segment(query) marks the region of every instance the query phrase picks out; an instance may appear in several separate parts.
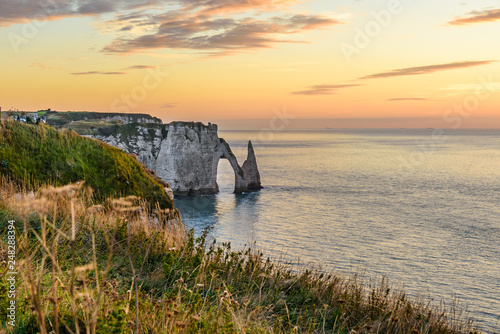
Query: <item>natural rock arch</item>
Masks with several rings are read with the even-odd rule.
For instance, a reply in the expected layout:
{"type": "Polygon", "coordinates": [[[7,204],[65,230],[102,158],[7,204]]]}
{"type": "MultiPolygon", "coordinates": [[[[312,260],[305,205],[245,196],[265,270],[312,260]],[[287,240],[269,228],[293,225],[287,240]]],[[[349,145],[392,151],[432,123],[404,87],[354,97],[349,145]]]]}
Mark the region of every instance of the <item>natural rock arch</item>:
{"type": "Polygon", "coordinates": [[[232,167],[235,175],[234,193],[241,193],[251,190],[261,189],[260,179],[252,143],[248,143],[248,157],[241,168],[228,143],[223,139],[218,137],[218,129],[217,125],[209,123],[205,125],[199,122],[172,122],[168,124],[157,124],[129,123],[106,128],[107,131],[98,131],[90,136],[122,149],[129,153],[137,155],[138,160],[148,168],[156,172],[158,176],[169,184],[176,195],[197,195],[216,194],[219,190],[217,183],[217,172],[220,159],[227,159],[232,167]]]}
{"type": "MultiPolygon", "coordinates": [[[[220,153],[221,151],[220,159],[227,159],[230,163],[235,175],[235,180],[234,193],[240,193],[248,191],[247,182],[243,169],[239,165],[235,156],[232,152],[228,143],[224,139],[220,138],[221,146],[220,153]]],[[[217,179],[217,167],[216,171],[215,180],[217,179]]],[[[218,161],[217,166],[218,168],[218,161]]]]}

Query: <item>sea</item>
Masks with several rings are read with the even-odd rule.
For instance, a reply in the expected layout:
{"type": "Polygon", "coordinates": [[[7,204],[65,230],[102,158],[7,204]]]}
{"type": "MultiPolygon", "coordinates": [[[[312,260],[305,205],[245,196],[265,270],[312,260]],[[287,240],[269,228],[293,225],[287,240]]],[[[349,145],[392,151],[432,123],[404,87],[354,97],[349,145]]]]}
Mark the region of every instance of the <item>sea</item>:
{"type": "Polygon", "coordinates": [[[361,275],[367,279],[376,280],[386,277],[394,288],[405,290],[408,294],[427,298],[437,305],[442,301],[448,306],[456,302],[475,319],[475,323],[484,333],[500,333],[500,130],[378,129],[324,129],[320,130],[246,131],[220,131],[219,135],[227,140],[241,165],[246,158],[248,140],[252,140],[264,189],[257,192],[234,195],[234,174],[227,160],[221,160],[218,169],[219,195],[175,198],[175,204],[180,210],[186,225],[198,236],[204,233],[220,242],[231,242],[233,249],[253,247],[263,251],[265,255],[299,269],[307,266],[341,275],[361,275]]]}

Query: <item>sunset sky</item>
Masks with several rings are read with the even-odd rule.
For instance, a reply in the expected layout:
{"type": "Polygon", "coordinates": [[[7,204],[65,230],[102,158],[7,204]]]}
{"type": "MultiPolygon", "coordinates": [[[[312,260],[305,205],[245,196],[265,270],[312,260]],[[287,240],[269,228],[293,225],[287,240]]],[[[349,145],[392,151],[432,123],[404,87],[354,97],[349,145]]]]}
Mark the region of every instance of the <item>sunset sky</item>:
{"type": "Polygon", "coordinates": [[[500,128],[500,5],[498,0],[400,0],[375,1],[359,0],[123,0],[113,1],[91,0],[0,0],[0,105],[3,109],[35,110],[50,108],[60,111],[74,110],[148,113],[167,121],[177,120],[212,121],[225,128],[250,128],[269,127],[277,116],[287,118],[285,125],[294,128],[353,127],[380,127],[500,128]]]}

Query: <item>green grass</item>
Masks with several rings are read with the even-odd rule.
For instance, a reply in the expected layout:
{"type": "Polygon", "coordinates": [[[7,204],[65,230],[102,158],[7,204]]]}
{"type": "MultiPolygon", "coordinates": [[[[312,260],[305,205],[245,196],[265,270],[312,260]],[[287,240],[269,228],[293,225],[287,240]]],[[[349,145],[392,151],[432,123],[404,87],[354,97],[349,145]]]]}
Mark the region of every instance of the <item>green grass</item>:
{"type": "MultiPolygon", "coordinates": [[[[14,218],[18,230],[19,264],[17,332],[22,333],[234,333],[378,333],[443,334],[476,333],[470,321],[453,307],[431,306],[424,300],[409,298],[404,292],[395,290],[385,280],[369,283],[356,276],[347,277],[282,266],[266,258],[258,251],[250,249],[233,251],[230,244],[209,242],[203,237],[196,239],[185,233],[180,222],[166,220],[160,216],[145,216],[137,213],[132,200],[115,201],[117,205],[102,209],[90,207],[81,190],[68,191],[69,187],[40,192],[34,195],[7,196],[19,191],[5,182],[0,185],[0,216],[3,221],[14,218]],[[74,241],[70,235],[75,228],[76,232],[74,241]]],[[[6,324],[6,263],[0,263],[0,329],[12,330],[6,324]]],[[[0,254],[6,254],[6,224],[0,224],[0,254]]]]}
{"type": "Polygon", "coordinates": [[[122,124],[118,121],[114,121],[108,122],[103,120],[97,119],[93,119],[91,120],[73,121],[69,123],[63,125],[62,128],[69,129],[74,131],[81,135],[96,135],[101,134],[100,130],[103,129],[113,128],[122,124]]]}
{"type": "Polygon", "coordinates": [[[117,148],[89,138],[82,137],[72,131],[66,130],[59,131],[44,125],[26,125],[19,122],[8,121],[0,123],[0,173],[8,176],[18,182],[23,182],[33,185],[40,185],[48,183],[55,185],[63,185],[78,181],[83,181],[94,190],[94,198],[98,200],[112,196],[117,197],[133,195],[143,198],[153,203],[159,202],[161,208],[173,209],[173,202],[165,191],[166,184],[141,165],[136,159],[117,148]]]}
{"type": "Polygon", "coordinates": [[[99,120],[107,117],[122,116],[127,117],[134,122],[138,122],[139,119],[148,119],[153,121],[157,123],[161,123],[161,120],[148,114],[133,114],[125,113],[127,114],[113,113],[87,112],[85,111],[71,112],[72,111],[64,112],[55,112],[51,111],[46,113],[47,117],[48,124],[52,126],[59,127],[66,125],[72,122],[82,121],[86,121],[99,120]]]}

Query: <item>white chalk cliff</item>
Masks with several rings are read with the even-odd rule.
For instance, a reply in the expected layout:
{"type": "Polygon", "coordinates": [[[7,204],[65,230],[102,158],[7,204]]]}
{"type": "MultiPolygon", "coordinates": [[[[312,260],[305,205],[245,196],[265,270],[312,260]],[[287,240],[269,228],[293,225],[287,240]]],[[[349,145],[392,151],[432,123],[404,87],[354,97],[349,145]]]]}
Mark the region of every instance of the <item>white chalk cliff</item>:
{"type": "Polygon", "coordinates": [[[168,124],[146,123],[129,123],[96,129],[94,134],[88,135],[104,142],[117,147],[131,154],[135,154],[138,160],[148,168],[154,171],[160,178],[169,183],[176,195],[193,195],[214,194],[218,192],[217,177],[218,164],[220,159],[228,159],[233,169],[235,176],[235,194],[253,190],[261,189],[260,178],[252,145],[249,143],[247,159],[241,169],[228,143],[223,139],[218,137],[217,125],[188,122],[173,122],[168,124]]]}

